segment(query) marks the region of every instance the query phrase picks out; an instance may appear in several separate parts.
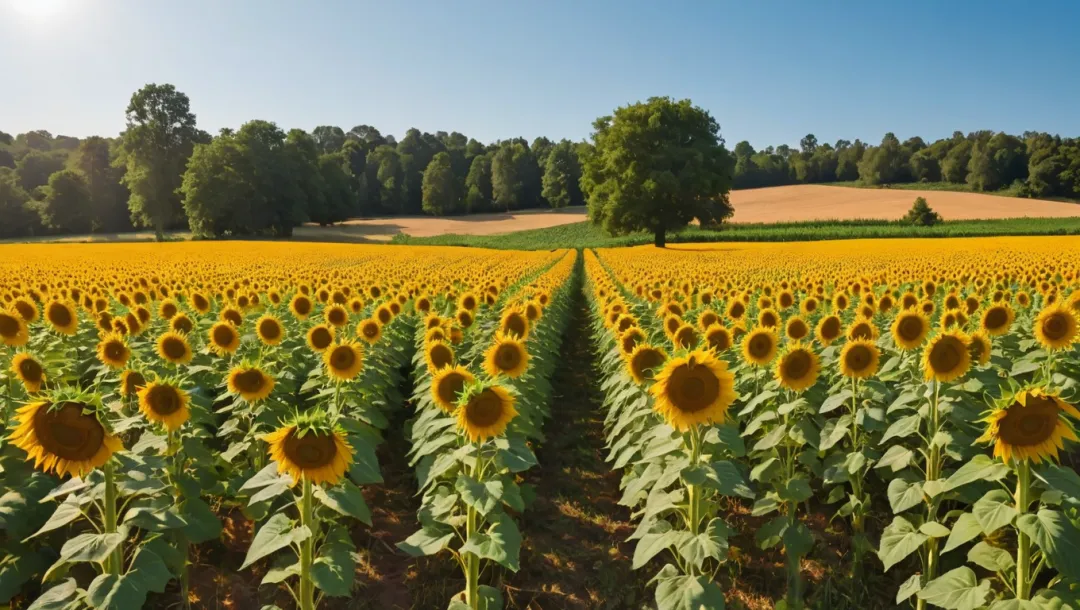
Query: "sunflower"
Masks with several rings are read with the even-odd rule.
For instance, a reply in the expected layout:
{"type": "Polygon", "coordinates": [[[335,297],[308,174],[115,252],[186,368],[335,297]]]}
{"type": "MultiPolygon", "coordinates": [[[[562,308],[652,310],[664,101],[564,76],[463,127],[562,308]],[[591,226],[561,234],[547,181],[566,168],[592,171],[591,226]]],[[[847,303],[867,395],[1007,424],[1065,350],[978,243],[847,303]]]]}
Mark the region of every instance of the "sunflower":
{"type": "Polygon", "coordinates": [[[265,314],[257,320],[255,325],[256,333],[260,341],[265,345],[271,346],[280,344],[284,336],[284,328],[281,322],[277,318],[270,314],[265,314]]]}
{"type": "Polygon", "coordinates": [[[127,398],[137,394],[138,389],[146,385],[145,377],[140,372],[128,369],[124,371],[121,376],[120,386],[118,390],[122,397],[127,398]]]}
{"type": "Polygon", "coordinates": [[[511,420],[518,414],[514,406],[515,400],[508,390],[498,385],[472,385],[465,393],[457,410],[457,426],[474,442],[483,441],[489,438],[502,435],[511,420]]]}
{"type": "Polygon", "coordinates": [[[835,314],[831,314],[822,318],[819,322],[816,329],[816,335],[819,342],[825,346],[829,345],[841,336],[842,332],[842,322],[839,316],[835,314]]]}
{"type": "Polygon", "coordinates": [[[115,369],[122,369],[126,364],[130,357],[130,350],[123,335],[113,333],[109,333],[102,338],[98,344],[97,349],[97,357],[104,364],[115,369]]]}
{"type": "Polygon", "coordinates": [[[384,304],[377,308],[374,314],[381,324],[385,325],[390,323],[394,319],[394,314],[392,310],[389,306],[384,304]]]}
{"type": "Polygon", "coordinates": [[[363,367],[363,351],[360,344],[349,341],[335,344],[323,352],[323,358],[327,373],[336,380],[348,381],[356,377],[363,367]]]}
{"type": "Polygon", "coordinates": [[[688,323],[684,323],[672,334],[672,342],[677,348],[686,349],[692,349],[697,346],[699,339],[698,334],[694,327],[688,323]]]}
{"type": "Polygon", "coordinates": [[[780,317],[777,311],[771,308],[765,308],[760,311],[758,315],[758,325],[762,327],[768,327],[775,328],[779,327],[780,321],[780,317]]]}
{"type": "Polygon", "coordinates": [[[898,348],[905,351],[916,349],[923,343],[929,331],[930,321],[917,309],[906,309],[898,314],[891,325],[891,334],[898,348]]]}
{"type": "Polygon", "coordinates": [[[719,423],[724,421],[728,409],[737,396],[734,387],[734,375],[727,370],[727,364],[706,350],[696,350],[684,356],[668,360],[655,377],[655,384],[649,389],[654,399],[654,409],[661,414],[672,427],[684,431],[697,424],[713,422],[719,423]]]}
{"type": "Polygon", "coordinates": [[[51,301],[45,308],[45,317],[49,324],[57,331],[65,335],[73,335],[77,332],[78,320],[76,311],[73,306],[65,302],[59,301],[51,301]]]}
{"type": "Polygon", "coordinates": [[[214,324],[209,331],[210,349],[220,356],[235,353],[239,347],[240,343],[240,336],[238,330],[230,322],[222,321],[214,324]]]}
{"type": "Polygon", "coordinates": [[[333,486],[340,482],[353,462],[354,451],[347,441],[343,430],[330,424],[325,415],[318,413],[302,415],[261,438],[269,444],[268,454],[278,465],[278,474],[289,474],[294,485],[305,479],[316,485],[326,484],[333,486]]]}
{"type": "Polygon", "coordinates": [[[1076,314],[1066,307],[1059,304],[1046,307],[1039,313],[1035,321],[1035,335],[1039,343],[1049,349],[1061,349],[1069,347],[1077,338],[1078,328],[1078,323],[1076,314]]]}
{"type": "Polygon", "coordinates": [[[194,330],[194,323],[185,313],[179,313],[171,318],[169,325],[171,329],[177,332],[188,334],[194,330]]]}
{"type": "Polygon", "coordinates": [[[191,294],[190,299],[191,306],[200,314],[205,314],[210,311],[212,304],[210,300],[201,293],[196,292],[191,294]]]}
{"type": "Polygon", "coordinates": [[[25,322],[20,316],[10,313],[0,311],[0,343],[6,346],[17,347],[25,345],[29,340],[29,333],[25,322]]]}
{"type": "Polygon", "coordinates": [[[172,299],[167,298],[160,302],[158,309],[159,316],[165,320],[171,320],[179,311],[177,303],[172,299]]]}
{"type": "Polygon", "coordinates": [[[32,299],[25,297],[19,297],[11,305],[13,313],[21,317],[24,322],[31,324],[37,321],[40,315],[39,309],[32,299]]]}
{"type": "Polygon", "coordinates": [[[336,328],[340,328],[346,325],[349,319],[349,314],[347,309],[340,305],[335,304],[328,307],[324,310],[324,320],[336,328]]]}
{"type": "Polygon", "coordinates": [[[459,325],[463,328],[468,328],[474,323],[474,316],[468,309],[461,309],[456,312],[455,317],[459,325]]]}
{"type": "Polygon", "coordinates": [[[16,417],[18,424],[10,438],[14,445],[26,451],[28,460],[34,459],[35,467],[47,473],[53,472],[62,477],[66,475],[83,477],[109,460],[114,453],[123,449],[120,439],[108,433],[97,417],[94,409],[85,403],[66,401],[55,403],[40,401],[18,408],[16,417]]]}
{"type": "Polygon", "coordinates": [[[872,341],[863,339],[846,342],[841,352],[840,357],[841,373],[848,378],[865,379],[874,375],[877,371],[879,363],[880,351],[872,341]]]}
{"type": "Polygon", "coordinates": [[[357,327],[357,335],[370,345],[377,343],[380,339],[382,335],[382,327],[378,320],[370,318],[359,323],[357,327]]]}
{"type": "Polygon", "coordinates": [[[968,349],[968,338],[962,333],[958,331],[944,331],[932,338],[924,349],[923,356],[923,367],[926,380],[935,380],[939,382],[948,382],[963,376],[971,366],[971,358],[968,349]]]}
{"type": "Polygon", "coordinates": [[[440,340],[427,343],[425,349],[425,357],[429,373],[433,373],[444,367],[453,366],[455,360],[455,356],[452,348],[443,341],[440,340]]]}
{"type": "Polygon", "coordinates": [[[275,379],[257,367],[244,364],[233,368],[229,373],[227,383],[229,391],[239,396],[249,403],[255,403],[268,397],[275,386],[275,379]]]}
{"type": "Polygon", "coordinates": [[[512,336],[508,336],[501,333],[496,333],[494,341],[485,353],[483,367],[488,376],[495,377],[501,374],[513,378],[519,377],[528,369],[529,355],[524,343],[512,336]]]}
{"type": "Polygon", "coordinates": [[[162,423],[169,432],[178,430],[190,417],[190,411],[188,407],[189,395],[174,382],[163,380],[158,380],[147,384],[137,392],[140,410],[150,422],[162,423]]]}
{"type": "Polygon", "coordinates": [[[820,368],[818,356],[811,350],[796,342],[789,347],[776,363],[774,372],[775,378],[779,381],[781,386],[799,393],[812,386],[816,382],[820,368]]]}
{"type": "Polygon", "coordinates": [[[467,292],[461,295],[458,300],[458,309],[465,310],[471,312],[475,311],[479,304],[479,302],[475,294],[467,292]]]}
{"type": "Polygon", "coordinates": [[[989,361],[992,347],[988,333],[984,330],[980,330],[968,336],[969,342],[968,347],[972,362],[982,366],[986,365],[989,361]]]}
{"type": "Polygon", "coordinates": [[[726,311],[727,317],[733,321],[741,320],[746,313],[746,305],[741,301],[737,300],[733,300],[728,306],[726,311]]]}
{"type": "Polygon", "coordinates": [[[704,331],[708,329],[711,326],[720,322],[720,317],[716,312],[707,309],[700,313],[697,320],[699,328],[704,331]]]}
{"type": "Polygon", "coordinates": [[[711,350],[718,354],[726,351],[731,348],[734,342],[734,338],[731,331],[725,327],[719,324],[713,324],[706,329],[705,334],[705,340],[711,350]]]}
{"type": "Polygon", "coordinates": [[[289,309],[297,320],[305,320],[311,313],[313,306],[311,299],[303,294],[297,293],[290,302],[289,309]]]}
{"type": "Polygon", "coordinates": [[[40,391],[41,387],[46,380],[46,376],[42,364],[29,354],[22,351],[13,357],[11,366],[11,370],[23,385],[27,393],[32,394],[40,391]]]}
{"type": "Polygon", "coordinates": [[[333,342],[335,337],[334,328],[326,324],[319,324],[309,329],[306,339],[309,347],[317,353],[321,353],[328,349],[333,342]]]}
{"type": "Polygon", "coordinates": [[[806,337],[810,333],[810,329],[807,323],[801,317],[796,315],[789,318],[785,325],[785,333],[788,338],[794,341],[799,341],[806,337]]]}
{"type": "Polygon", "coordinates": [[[662,349],[643,343],[636,346],[627,359],[627,364],[628,370],[632,378],[639,384],[644,384],[646,380],[650,377],[653,370],[663,365],[667,359],[667,355],[662,349]]]}
{"type": "Polygon", "coordinates": [[[1045,460],[1057,460],[1059,453],[1064,447],[1064,440],[1078,441],[1077,435],[1065,416],[1080,420],[1080,411],[1062,400],[1059,396],[1039,388],[1028,388],[1016,393],[1013,397],[1002,400],[983,421],[987,423],[987,429],[977,442],[994,442],[994,456],[1006,462],[1029,460],[1037,464],[1045,460]]]}
{"type": "Polygon", "coordinates": [[[185,364],[190,362],[192,358],[192,351],[185,336],[174,331],[168,331],[160,336],[156,343],[157,353],[162,359],[174,364],[185,364]]]}
{"type": "Polygon", "coordinates": [[[620,351],[624,355],[630,355],[639,343],[645,342],[647,338],[644,332],[639,327],[631,327],[620,334],[618,339],[620,351]]]}
{"type": "Polygon", "coordinates": [[[757,327],[747,333],[742,342],[742,353],[745,360],[753,365],[762,366],[769,364],[774,358],[777,352],[778,338],[774,330],[768,327],[757,327]]]}
{"type": "Polygon", "coordinates": [[[847,331],[847,338],[850,340],[859,340],[863,339],[867,340],[876,341],[878,337],[878,328],[868,319],[859,317],[855,319],[849,327],[847,331]]]}
{"type": "Polygon", "coordinates": [[[438,370],[433,376],[431,386],[431,395],[435,404],[447,413],[452,414],[457,407],[458,400],[466,385],[473,383],[476,379],[468,370],[460,366],[449,366],[438,370]]]}
{"type": "Polygon", "coordinates": [[[529,321],[524,312],[515,308],[506,310],[503,314],[500,321],[500,331],[507,335],[513,335],[521,339],[526,339],[529,333],[530,327],[529,321]]]}

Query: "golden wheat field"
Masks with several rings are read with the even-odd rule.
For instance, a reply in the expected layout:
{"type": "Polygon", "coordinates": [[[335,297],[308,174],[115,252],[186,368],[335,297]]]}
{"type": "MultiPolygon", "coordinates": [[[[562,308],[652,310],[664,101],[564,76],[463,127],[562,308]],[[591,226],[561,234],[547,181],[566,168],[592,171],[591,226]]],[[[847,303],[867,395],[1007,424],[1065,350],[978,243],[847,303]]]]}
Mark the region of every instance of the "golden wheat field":
{"type": "Polygon", "coordinates": [[[0,601],[15,608],[318,607],[343,608],[839,608],[1059,608],[1075,602],[1080,570],[1072,559],[1080,544],[1080,480],[1068,460],[1080,406],[1080,241],[1066,236],[681,245],[576,251],[524,252],[464,248],[243,242],[0,246],[0,601]],[[548,451],[582,417],[595,417],[600,433],[570,450],[597,454],[591,470],[565,467],[565,457],[548,451]],[[572,478],[591,490],[575,500],[558,496],[550,481],[572,478]],[[387,517],[391,500],[407,508],[387,517]]]}

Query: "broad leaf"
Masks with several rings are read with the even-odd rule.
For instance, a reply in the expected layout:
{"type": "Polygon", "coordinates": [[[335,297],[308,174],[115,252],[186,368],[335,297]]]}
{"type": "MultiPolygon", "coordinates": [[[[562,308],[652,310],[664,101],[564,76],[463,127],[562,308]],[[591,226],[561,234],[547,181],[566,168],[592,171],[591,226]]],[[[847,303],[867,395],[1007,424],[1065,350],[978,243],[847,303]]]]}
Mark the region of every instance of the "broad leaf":
{"type": "Polygon", "coordinates": [[[947,610],[974,610],[982,606],[990,592],[991,582],[984,579],[981,583],[977,581],[975,572],[967,567],[960,567],[950,571],[930,582],[917,594],[919,598],[947,610]]]}
{"type": "Polygon", "coordinates": [[[885,571],[904,559],[919,548],[927,539],[926,535],[916,530],[912,524],[901,516],[895,516],[893,520],[882,533],[878,555],[884,566],[885,571]]]}
{"type": "Polygon", "coordinates": [[[301,542],[311,536],[311,532],[306,526],[294,527],[294,523],[289,517],[282,513],[276,513],[257,531],[248,550],[245,560],[240,569],[245,569],[256,561],[292,544],[301,542]]]}

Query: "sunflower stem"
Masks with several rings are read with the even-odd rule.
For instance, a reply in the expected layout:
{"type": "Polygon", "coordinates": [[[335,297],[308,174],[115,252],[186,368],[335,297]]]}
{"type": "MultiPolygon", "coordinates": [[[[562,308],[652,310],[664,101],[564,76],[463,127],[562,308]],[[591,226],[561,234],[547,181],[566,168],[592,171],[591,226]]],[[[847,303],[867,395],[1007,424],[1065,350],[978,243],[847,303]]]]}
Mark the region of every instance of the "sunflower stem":
{"type": "MultiPolygon", "coordinates": [[[[118,515],[117,506],[117,489],[115,480],[114,463],[110,460],[103,466],[105,493],[103,510],[104,532],[108,534],[115,534],[117,530],[118,515]]],[[[123,560],[123,541],[112,552],[107,562],[106,569],[109,574],[120,577],[123,560]]]]}
{"type": "Polygon", "coordinates": [[[301,544],[300,563],[300,610],[314,610],[314,584],[312,578],[312,572],[315,536],[314,509],[312,484],[308,476],[303,476],[303,489],[301,499],[301,524],[308,527],[311,533],[301,544]]]}
{"type": "MultiPolygon", "coordinates": [[[[701,507],[700,489],[696,485],[686,484],[689,507],[689,529],[691,534],[696,537],[698,533],[698,529],[701,519],[700,511],[701,507]]],[[[691,427],[690,434],[690,443],[691,447],[690,466],[694,468],[700,460],[700,443],[699,434],[700,426],[696,424],[691,427]]],[[[696,569],[692,564],[688,562],[688,566],[691,571],[691,575],[696,575],[696,569]]]]}
{"type": "MultiPolygon", "coordinates": [[[[1016,566],[1016,582],[1015,591],[1017,599],[1026,600],[1030,599],[1031,578],[1029,572],[1031,565],[1031,555],[1030,538],[1024,532],[1017,530],[1018,544],[1016,566]]],[[[1020,517],[1024,515],[1030,503],[1030,463],[1025,459],[1021,459],[1017,465],[1017,482],[1015,494],[1016,509],[1020,517]]]]}
{"type": "MultiPolygon", "coordinates": [[[[480,558],[472,552],[465,552],[464,557],[466,569],[465,575],[466,579],[466,604],[473,610],[479,610],[479,592],[480,558]]],[[[466,542],[473,537],[479,528],[477,511],[470,505],[467,509],[466,542]]],[[[479,477],[482,470],[482,441],[476,443],[476,455],[471,474],[473,478],[479,477]]]]}
{"type": "MultiPolygon", "coordinates": [[[[939,413],[939,402],[940,384],[936,380],[931,382],[933,389],[933,396],[931,401],[929,434],[930,450],[927,460],[926,475],[926,482],[935,481],[940,477],[940,449],[936,439],[940,424],[939,413]]],[[[926,565],[926,572],[923,582],[923,586],[935,579],[939,561],[939,547],[937,538],[929,538],[926,543],[927,560],[926,565]]],[[[928,506],[927,521],[933,521],[936,517],[937,501],[932,499],[928,506]]],[[[919,598],[917,606],[918,610],[923,610],[927,607],[925,599],[919,598]]]]}

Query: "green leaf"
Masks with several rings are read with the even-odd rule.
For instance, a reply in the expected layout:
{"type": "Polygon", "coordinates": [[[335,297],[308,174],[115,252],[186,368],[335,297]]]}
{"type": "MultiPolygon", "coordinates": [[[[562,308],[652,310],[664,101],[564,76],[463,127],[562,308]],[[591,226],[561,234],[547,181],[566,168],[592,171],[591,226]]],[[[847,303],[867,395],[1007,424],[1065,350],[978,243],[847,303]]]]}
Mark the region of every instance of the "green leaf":
{"type": "Polygon", "coordinates": [[[118,576],[110,574],[101,574],[92,581],[87,591],[87,600],[90,605],[97,610],[129,610],[133,608],[141,608],[145,603],[147,591],[141,588],[140,583],[130,574],[118,576]]]}
{"type": "Polygon", "coordinates": [[[342,597],[350,597],[355,580],[355,562],[351,541],[345,542],[348,534],[341,528],[334,528],[340,532],[338,541],[327,541],[322,547],[312,566],[312,579],[316,587],[329,596],[342,597]],[[340,540],[341,535],[346,536],[345,540],[340,540]]]}
{"type": "Polygon", "coordinates": [[[742,473],[733,462],[724,460],[714,462],[703,466],[703,471],[712,488],[722,495],[729,496],[740,496],[751,500],[756,496],[745,480],[742,473]]]}
{"type": "Polygon", "coordinates": [[[197,497],[186,499],[181,509],[181,515],[186,523],[183,533],[190,543],[199,544],[218,539],[223,529],[221,521],[205,501],[197,497]]]}
{"type": "Polygon", "coordinates": [[[123,541],[125,537],[124,533],[101,534],[91,533],[84,533],[68,540],[61,549],[60,556],[61,560],[72,563],[77,562],[94,562],[103,563],[109,556],[123,541]]]}
{"type": "Polygon", "coordinates": [[[77,583],[74,579],[70,578],[57,585],[49,589],[39,596],[26,610],[62,610],[66,609],[71,601],[78,593],[77,583]]]}
{"type": "Polygon", "coordinates": [[[1005,477],[1010,471],[1009,467],[995,460],[984,454],[978,454],[955,471],[946,481],[943,491],[951,491],[969,483],[977,481],[997,481],[1005,477]]]}
{"type": "Polygon", "coordinates": [[[750,477],[752,481],[767,481],[780,470],[781,464],[779,460],[773,456],[754,466],[751,470],[750,477]]]}
{"type": "Polygon", "coordinates": [[[411,557],[418,557],[436,554],[446,547],[454,537],[454,532],[450,527],[438,524],[424,527],[411,535],[403,542],[399,542],[396,546],[411,557]]]}
{"type": "Polygon", "coordinates": [[[240,569],[244,570],[256,561],[292,544],[301,542],[311,536],[311,531],[305,526],[294,528],[294,522],[286,515],[282,513],[276,513],[257,531],[248,550],[245,560],[240,569]]]}
{"type": "Polygon", "coordinates": [[[804,478],[797,476],[786,482],[785,486],[777,490],[780,499],[784,501],[800,503],[810,499],[813,495],[809,482],[804,478]]]}
{"type": "Polygon", "coordinates": [[[782,515],[775,517],[755,532],[755,539],[759,547],[763,550],[770,548],[781,542],[790,522],[788,516],[782,515]]]}
{"type": "Polygon", "coordinates": [[[1034,514],[1028,513],[1019,516],[1016,521],[1016,527],[1022,532],[1030,537],[1049,559],[1049,563],[1063,575],[1074,580],[1080,580],[1080,561],[1076,561],[1080,554],[1080,533],[1072,523],[1060,512],[1043,508],[1034,514]]]}
{"type": "Polygon", "coordinates": [[[931,538],[942,538],[950,535],[950,531],[949,528],[935,521],[929,521],[924,523],[919,527],[919,531],[931,538]]]}
{"type": "Polygon", "coordinates": [[[830,449],[847,436],[851,423],[851,416],[846,414],[836,419],[831,419],[826,422],[822,428],[821,432],[819,450],[825,451],[830,449]]]}
{"type": "Polygon", "coordinates": [[[921,590],[921,574],[914,574],[899,587],[895,601],[898,606],[921,590]]]}
{"type": "Polygon", "coordinates": [[[374,448],[370,442],[360,435],[350,435],[349,439],[354,451],[353,462],[349,471],[349,478],[358,485],[383,483],[383,480],[374,448]]]}
{"type": "Polygon", "coordinates": [[[340,484],[324,489],[320,487],[315,487],[314,496],[324,505],[342,515],[355,518],[369,526],[372,524],[370,510],[365,501],[360,488],[348,480],[342,480],[340,484]]]}
{"type": "Polygon", "coordinates": [[[923,493],[922,484],[918,482],[911,483],[901,478],[894,478],[889,484],[887,491],[888,498],[894,514],[897,514],[907,510],[919,504],[923,501],[923,493]]]}
{"type": "Polygon", "coordinates": [[[298,576],[300,572],[300,564],[297,562],[285,567],[279,568],[271,568],[263,578],[260,584],[264,585],[269,584],[278,584],[285,581],[289,578],[294,576],[298,576]]]}
{"type": "Polygon", "coordinates": [[[163,558],[145,546],[139,548],[132,561],[130,569],[124,578],[130,578],[136,581],[136,585],[142,590],[158,593],[164,593],[166,587],[173,577],[163,558]]]}
{"type": "Polygon", "coordinates": [[[967,557],[968,561],[985,569],[995,572],[1009,572],[1015,568],[1015,562],[1010,554],[1006,550],[991,546],[984,541],[980,541],[969,550],[967,557]]]}
{"type": "Polygon", "coordinates": [[[942,552],[946,553],[962,545],[979,536],[982,532],[982,527],[972,513],[962,513],[953,525],[948,539],[942,552]]]}
{"type": "Polygon", "coordinates": [[[828,397],[822,404],[818,412],[820,414],[826,414],[850,402],[852,395],[851,391],[845,389],[839,393],[828,397]]]}
{"type": "Polygon", "coordinates": [[[474,533],[458,551],[462,553],[470,552],[479,557],[492,560],[515,572],[519,569],[519,559],[521,536],[516,524],[509,517],[502,517],[488,528],[486,533],[474,533]]]}
{"type": "Polygon", "coordinates": [[[879,442],[880,445],[884,445],[888,440],[895,438],[905,438],[917,432],[919,429],[921,421],[921,416],[917,414],[912,414],[901,418],[896,421],[888,428],[879,442]]]}
{"type": "Polygon", "coordinates": [[[156,506],[138,506],[127,511],[124,517],[123,522],[151,532],[160,532],[184,527],[186,523],[173,507],[162,509],[156,506]]]}
{"type": "Polygon", "coordinates": [[[917,531],[909,521],[900,516],[895,516],[893,520],[882,533],[878,555],[884,566],[885,571],[904,559],[916,550],[927,540],[927,536],[917,531]]]}
{"type": "Polygon", "coordinates": [[[1075,502],[1080,502],[1080,475],[1070,468],[1064,468],[1049,461],[1040,467],[1033,470],[1033,474],[1046,485],[1049,489],[1058,491],[1075,502]]]}
{"type": "Polygon", "coordinates": [[[785,427],[781,425],[778,425],[757,442],[752,448],[752,452],[766,451],[776,446],[785,436],[787,431],[785,427]]]}
{"type": "Polygon", "coordinates": [[[10,554],[0,560],[0,604],[6,604],[17,594],[22,590],[23,585],[42,572],[47,566],[43,553],[36,550],[22,548],[14,554],[10,554]]]}
{"type": "Polygon", "coordinates": [[[950,571],[930,582],[917,594],[919,598],[947,610],[975,610],[983,605],[990,592],[990,580],[984,580],[978,583],[974,571],[967,567],[960,567],[950,571]]]}
{"type": "Polygon", "coordinates": [[[704,531],[695,536],[691,535],[686,536],[678,545],[678,552],[687,562],[701,568],[706,558],[711,558],[720,560],[726,555],[728,547],[727,539],[733,533],[723,520],[719,518],[714,518],[709,522],[704,531]]]}
{"type": "Polygon", "coordinates": [[[82,514],[77,496],[71,494],[63,503],[59,504],[47,522],[36,532],[30,536],[27,540],[57,529],[64,526],[83,515],[82,514]]]}
{"type": "Polygon", "coordinates": [[[897,473],[910,465],[913,457],[913,451],[901,445],[892,445],[877,462],[874,468],[890,468],[893,473],[897,473]]]}
{"type": "Polygon", "coordinates": [[[632,569],[638,569],[644,566],[658,554],[674,545],[678,540],[679,532],[672,530],[670,524],[666,521],[658,521],[650,532],[640,538],[635,547],[632,569]]]}
{"type": "Polygon", "coordinates": [[[996,489],[988,492],[972,506],[972,513],[982,528],[983,533],[989,535],[1000,528],[1011,524],[1018,513],[1012,504],[1011,496],[1005,490],[996,489]]]}
{"type": "Polygon", "coordinates": [[[813,547],[814,542],[813,537],[808,527],[800,521],[797,521],[785,530],[782,538],[783,540],[785,552],[792,556],[802,557],[807,555],[813,547]]]}
{"type": "Polygon", "coordinates": [[[503,492],[503,484],[501,480],[479,481],[463,473],[458,475],[455,487],[465,504],[473,508],[481,514],[485,516],[499,505],[503,492]]]}
{"type": "Polygon", "coordinates": [[[655,599],[657,606],[657,610],[725,610],[725,601],[722,590],[706,576],[677,576],[659,580],[656,588],[655,599]]]}

